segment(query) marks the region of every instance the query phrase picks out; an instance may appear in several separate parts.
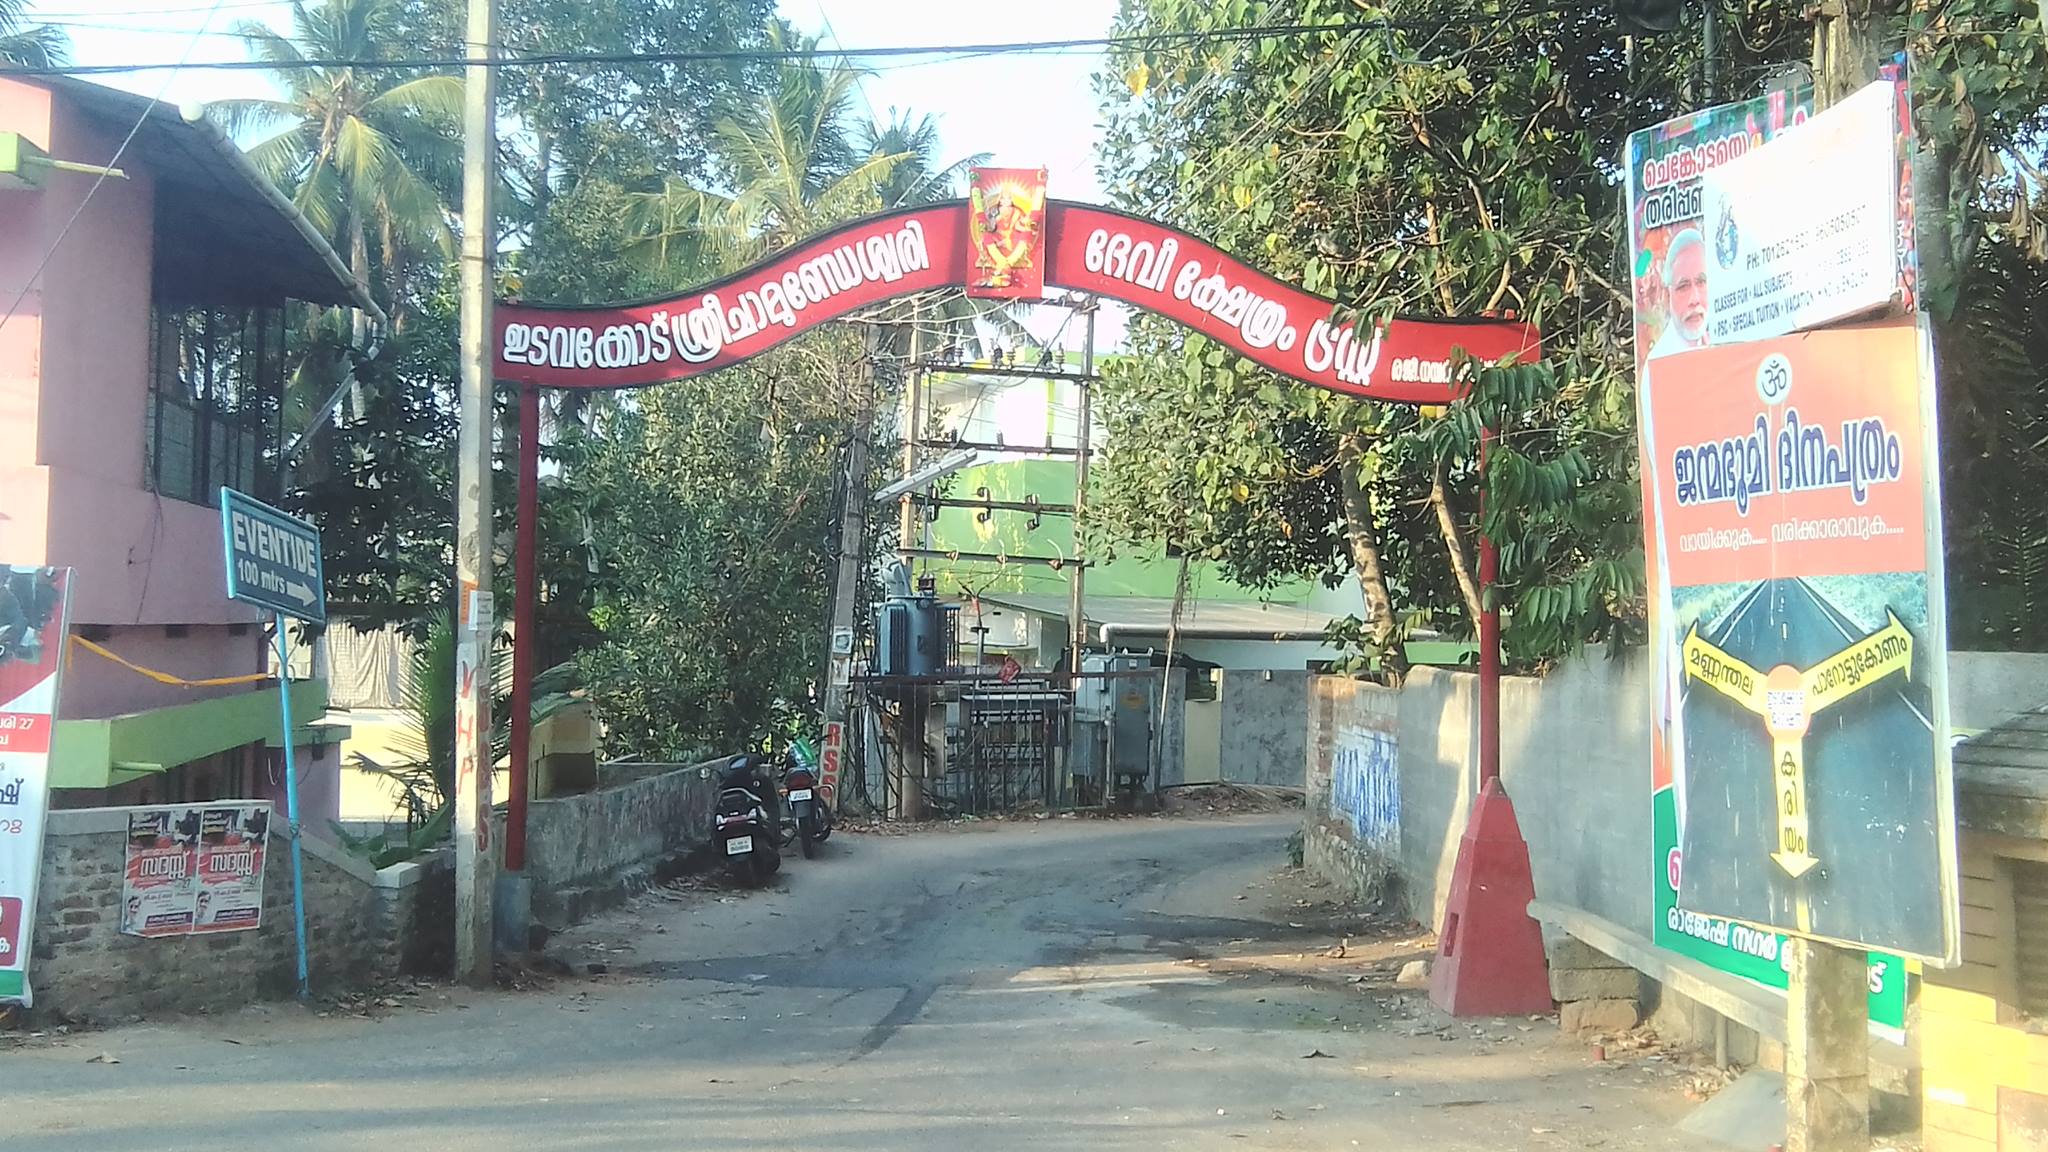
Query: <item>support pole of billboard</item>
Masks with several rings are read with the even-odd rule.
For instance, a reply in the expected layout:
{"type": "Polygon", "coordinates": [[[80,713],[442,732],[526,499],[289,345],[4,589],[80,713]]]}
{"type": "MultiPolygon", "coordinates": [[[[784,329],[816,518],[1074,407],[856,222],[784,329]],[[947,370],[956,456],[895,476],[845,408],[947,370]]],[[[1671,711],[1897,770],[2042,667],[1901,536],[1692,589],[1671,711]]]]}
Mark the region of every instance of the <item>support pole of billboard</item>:
{"type": "Polygon", "coordinates": [[[298,776],[295,765],[293,719],[291,711],[287,619],[281,612],[274,615],[282,734],[280,743],[283,761],[292,874],[295,945],[295,966],[298,999],[303,1002],[310,999],[309,972],[303,870],[302,829],[300,819],[298,776]]]}
{"type": "MultiPolygon", "coordinates": [[[[1789,935],[1788,1022],[1786,1063],[1787,1152],[1859,1152],[1869,1146],[1868,1017],[1868,959],[1863,951],[1789,935]]],[[[1814,76],[1816,112],[1837,103],[1876,76],[1880,27],[1889,5],[1832,0],[1816,7],[1812,68],[1814,76]]]]}
{"type": "Polygon", "coordinates": [[[459,293],[460,384],[456,508],[456,700],[454,834],[456,851],[455,976],[474,985],[492,981],[494,872],[490,841],[491,794],[489,662],[492,637],[491,578],[491,475],[493,396],[491,345],[495,233],[492,198],[495,169],[495,29],[497,0],[468,0],[464,55],[475,62],[465,66],[463,198],[459,293]]]}

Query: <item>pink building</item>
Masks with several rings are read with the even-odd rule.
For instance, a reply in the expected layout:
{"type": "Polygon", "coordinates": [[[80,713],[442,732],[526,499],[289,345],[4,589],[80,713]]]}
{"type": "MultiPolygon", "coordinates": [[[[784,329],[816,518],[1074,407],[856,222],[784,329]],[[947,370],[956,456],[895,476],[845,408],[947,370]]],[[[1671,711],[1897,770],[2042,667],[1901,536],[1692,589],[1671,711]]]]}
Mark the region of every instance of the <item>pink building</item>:
{"type": "MultiPolygon", "coordinates": [[[[223,484],[268,500],[278,494],[287,301],[376,308],[330,247],[215,127],[139,97],[74,80],[0,78],[0,308],[22,299],[0,328],[0,562],[74,567],[72,632],[142,666],[191,680],[254,673],[266,669],[267,627],[257,612],[226,600],[217,500],[223,484]],[[132,129],[117,179],[57,170],[40,159],[108,165],[132,129]]],[[[274,686],[194,688],[162,684],[74,644],[65,677],[52,768],[53,805],[66,807],[282,796],[280,723],[274,686]]],[[[293,685],[305,821],[316,829],[335,813],[338,763],[334,731],[304,724],[324,714],[325,685],[316,679],[293,685]]]]}

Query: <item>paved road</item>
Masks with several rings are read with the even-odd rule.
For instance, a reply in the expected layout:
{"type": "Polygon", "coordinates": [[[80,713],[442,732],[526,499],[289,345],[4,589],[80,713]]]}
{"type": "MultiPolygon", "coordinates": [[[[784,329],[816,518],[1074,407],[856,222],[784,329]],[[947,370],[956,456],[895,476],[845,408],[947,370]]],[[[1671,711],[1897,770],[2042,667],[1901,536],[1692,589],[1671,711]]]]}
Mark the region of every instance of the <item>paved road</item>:
{"type": "Polygon", "coordinates": [[[652,896],[557,943],[569,955],[606,958],[610,972],[524,992],[427,991],[369,1019],[320,1019],[285,1005],[209,1020],[138,1026],[0,1054],[4,1144],[11,1151],[246,1148],[347,1149],[822,1149],[894,1152],[946,1149],[1688,1148],[1667,1127],[1685,1108],[1673,1080],[1648,1063],[1596,1062],[1547,1023],[1497,1022],[1485,1029],[1437,1018],[1417,994],[1391,988],[1391,967],[1427,942],[1355,940],[1341,961],[1320,956],[1355,917],[1278,872],[1296,816],[1212,820],[1048,821],[976,831],[836,838],[817,862],[792,861],[775,891],[652,896]]]}

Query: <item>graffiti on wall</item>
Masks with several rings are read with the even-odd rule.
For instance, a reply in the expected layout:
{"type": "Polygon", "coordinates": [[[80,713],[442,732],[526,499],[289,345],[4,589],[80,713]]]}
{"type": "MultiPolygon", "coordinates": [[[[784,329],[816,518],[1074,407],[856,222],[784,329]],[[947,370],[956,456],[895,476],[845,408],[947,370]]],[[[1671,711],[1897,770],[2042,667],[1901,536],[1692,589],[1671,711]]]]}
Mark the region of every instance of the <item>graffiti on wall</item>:
{"type": "Polygon", "coordinates": [[[1400,795],[1396,736],[1389,730],[1346,725],[1338,730],[1333,755],[1331,804],[1333,813],[1348,819],[1357,841],[1389,853],[1398,852],[1400,828],[1400,795]]]}

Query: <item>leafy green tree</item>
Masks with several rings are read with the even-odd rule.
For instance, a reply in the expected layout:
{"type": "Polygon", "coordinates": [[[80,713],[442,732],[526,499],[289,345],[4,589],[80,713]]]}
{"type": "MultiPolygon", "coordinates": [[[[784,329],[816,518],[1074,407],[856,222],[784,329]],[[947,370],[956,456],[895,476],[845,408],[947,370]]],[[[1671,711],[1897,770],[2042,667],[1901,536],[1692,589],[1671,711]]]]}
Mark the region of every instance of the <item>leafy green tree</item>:
{"type": "Polygon", "coordinates": [[[670,759],[751,746],[806,710],[821,656],[836,512],[833,499],[842,443],[851,430],[847,394],[856,382],[819,376],[819,363],[852,363],[851,333],[829,333],[811,338],[834,345],[814,356],[786,349],[739,368],[644,392],[607,418],[581,469],[594,496],[594,548],[605,573],[591,616],[603,639],[580,657],[581,672],[606,723],[612,754],[670,759]]]}
{"type": "MultiPolygon", "coordinates": [[[[725,191],[680,178],[668,178],[660,190],[637,198],[633,220],[640,237],[635,253],[651,268],[689,270],[712,264],[736,265],[882,206],[882,187],[911,153],[863,153],[851,137],[851,106],[861,74],[851,66],[812,57],[788,62],[774,71],[765,87],[734,99],[715,123],[713,142],[725,191]]],[[[775,50],[814,52],[818,43],[778,21],[768,25],[768,45],[775,50]]]]}

